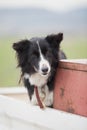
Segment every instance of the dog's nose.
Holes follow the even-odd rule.
[[[43,73],[47,73],[48,71],[48,67],[43,67],[42,70]]]

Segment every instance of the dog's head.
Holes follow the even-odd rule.
[[[61,33],[54,35],[50,35],[44,38],[33,38],[29,40],[23,40],[13,44],[13,49],[16,50],[17,54],[18,62],[18,66],[22,68],[23,73],[27,71],[27,73],[31,72],[31,71],[39,73],[39,74],[44,76],[48,75],[51,71],[51,69],[53,66],[54,64],[54,67],[57,66],[58,62],[58,53],[60,42],[61,42],[63,38],[63,34]]]

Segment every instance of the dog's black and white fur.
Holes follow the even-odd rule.
[[[16,50],[17,54],[18,62],[18,66],[21,67],[22,74],[23,78],[24,84],[27,88],[29,96],[31,103],[36,105],[37,103],[37,101],[34,90],[34,86],[37,86],[38,88],[39,94],[41,99],[47,107],[48,106],[52,106],[53,104],[53,96],[54,82],[55,76],[59,61],[60,57],[62,58],[66,58],[65,57],[64,53],[59,50],[60,46],[60,44],[63,38],[63,34],[61,33],[54,35],[50,35],[44,38],[33,38],[29,40],[24,40],[17,42],[19,43],[14,43],[13,46],[14,50]]]

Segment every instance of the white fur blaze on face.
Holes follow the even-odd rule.
[[[41,51],[38,40],[37,43],[39,50],[40,57],[39,66],[39,71],[41,75],[46,75],[50,73],[51,67],[47,59],[45,59]]]

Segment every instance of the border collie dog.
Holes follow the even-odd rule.
[[[29,40],[23,40],[13,44],[13,48],[16,52],[17,53],[18,65],[21,69],[23,80],[24,84],[28,91],[29,97],[32,104],[36,105],[38,104],[35,93],[34,88],[34,86],[37,86],[38,88],[39,95],[41,99],[45,105],[51,107],[53,104],[53,96],[54,82],[55,76],[59,61],[60,58],[66,58],[63,52],[61,52],[59,48],[60,48],[60,44],[63,38],[63,34],[61,33],[58,34],[54,35],[56,34],[49,35],[43,38],[33,38]]]

